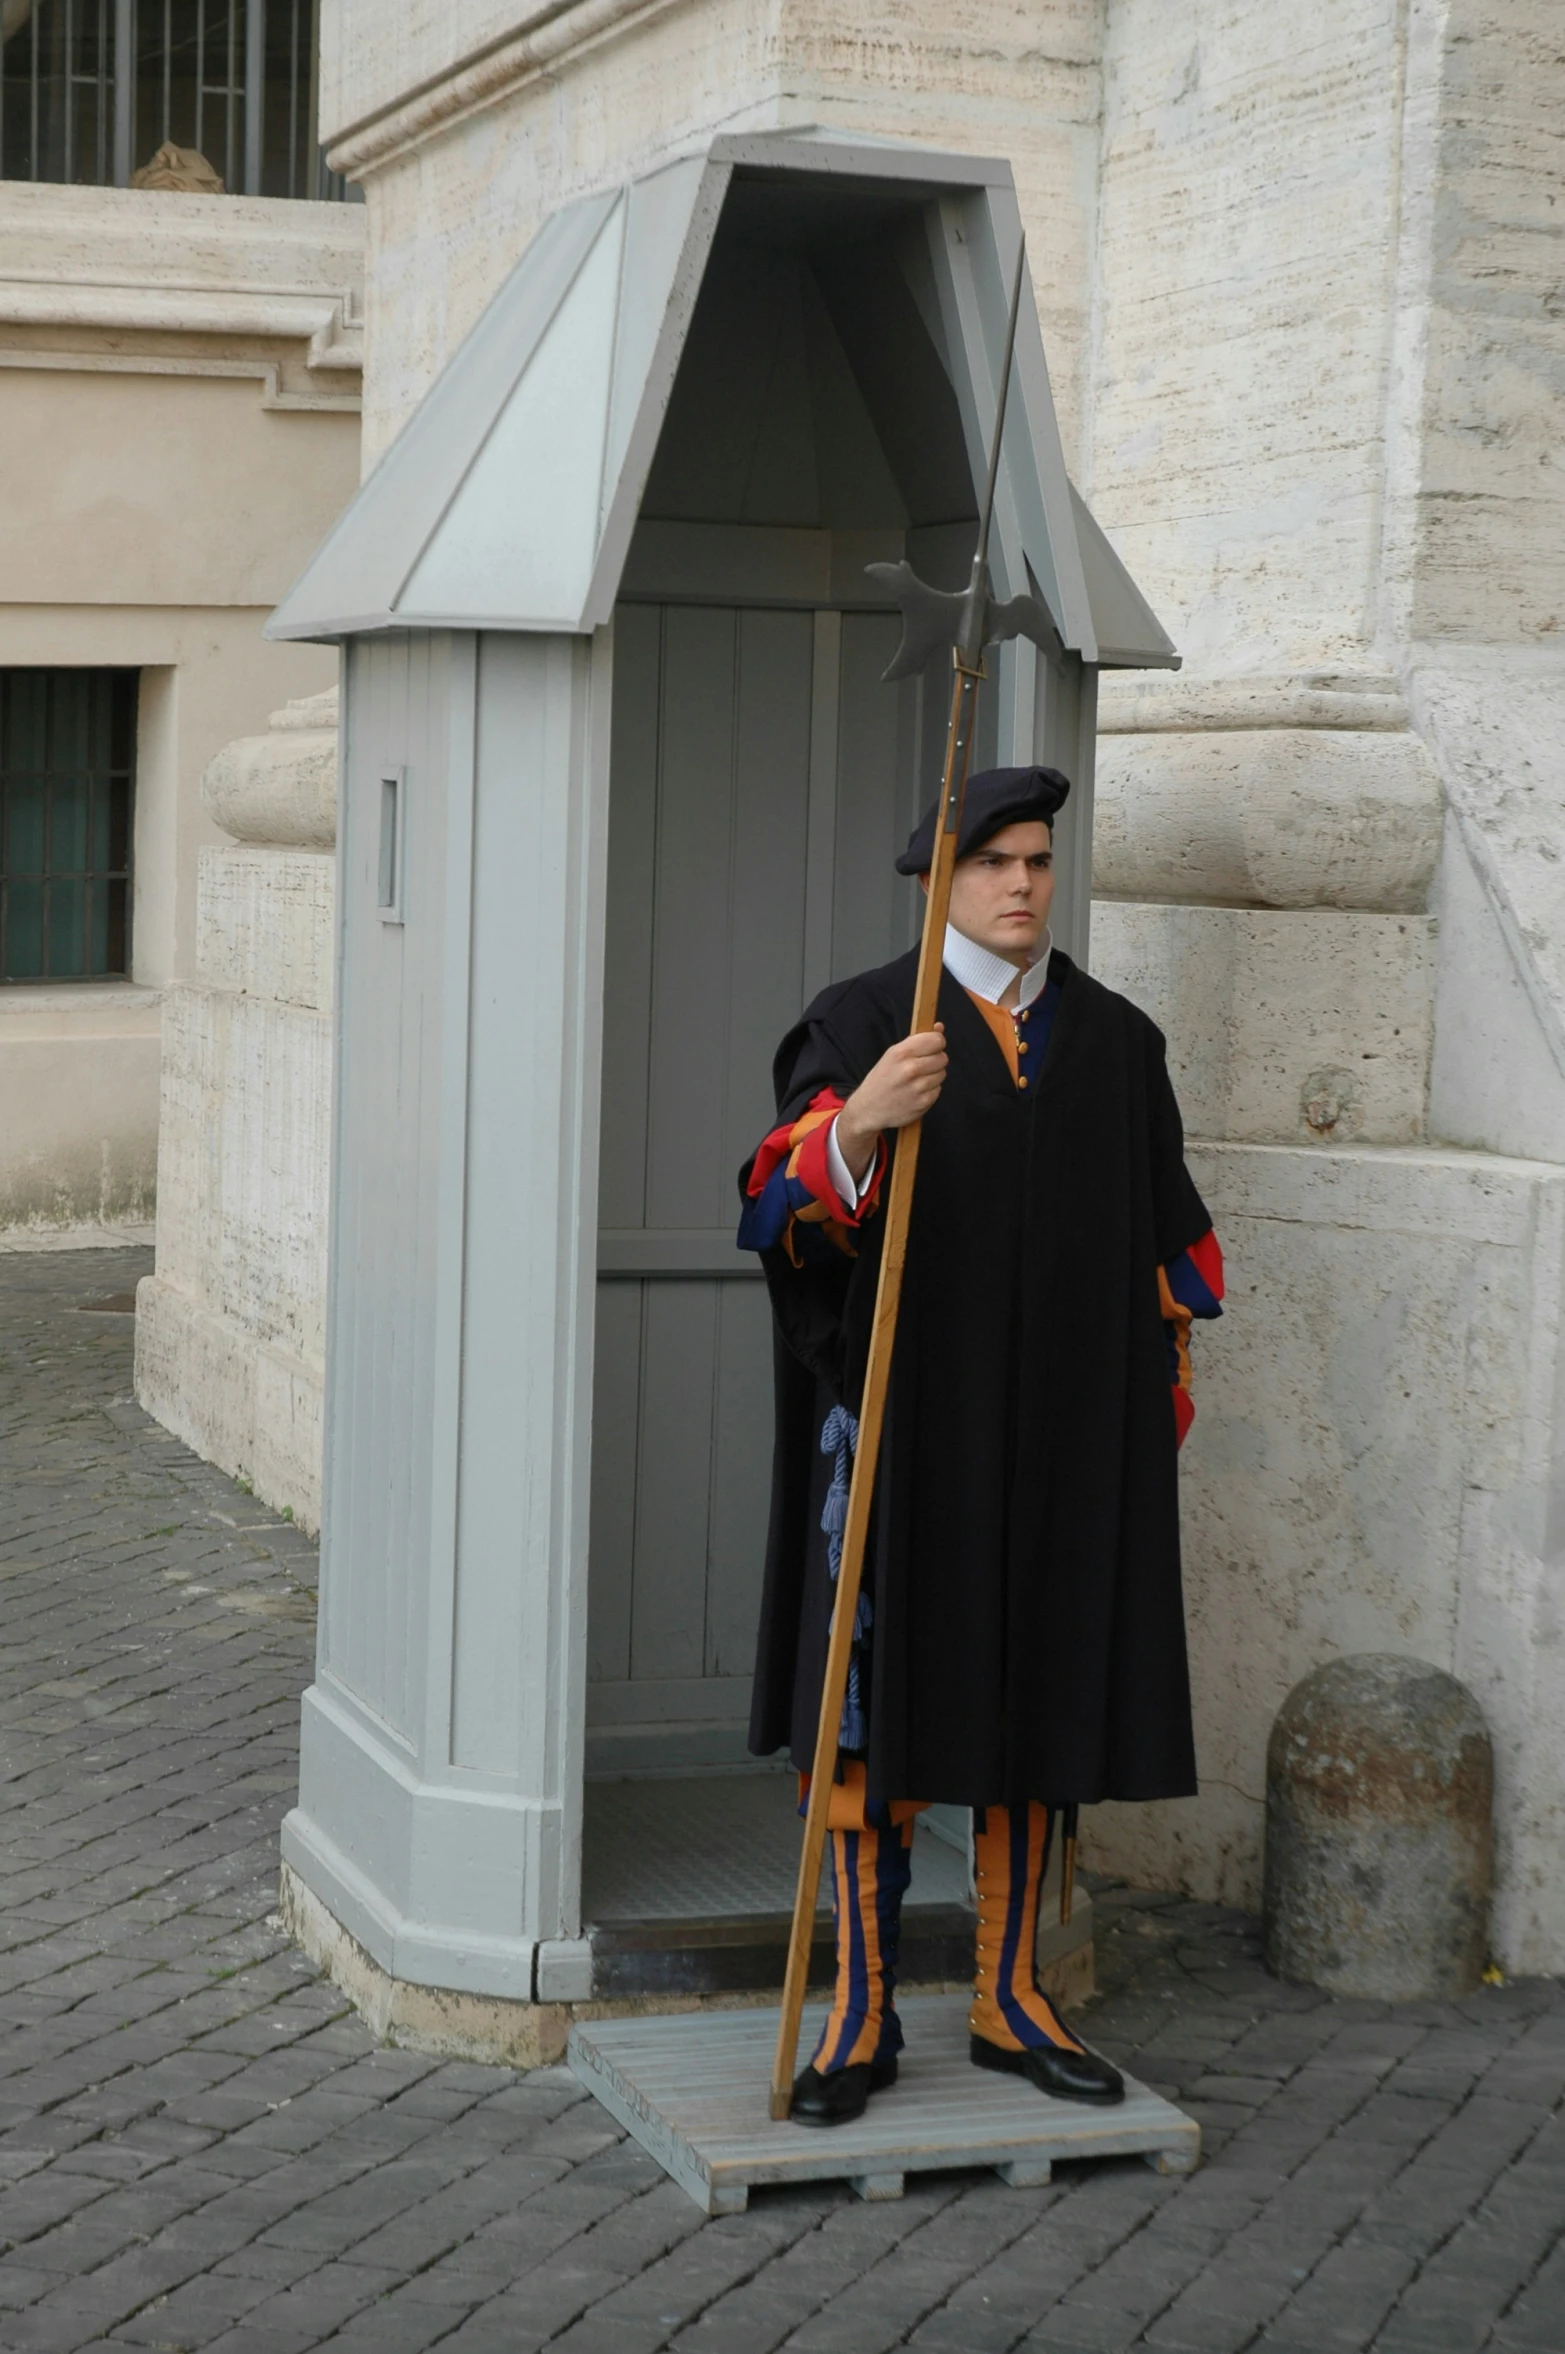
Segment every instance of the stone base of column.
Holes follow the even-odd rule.
[[[292,1938],[345,1995],[376,2037],[398,2047],[523,2070],[560,2061],[573,2022],[608,2017],[662,2016],[701,2011],[776,2007],[778,1988],[711,1994],[626,1995],[608,2001],[530,2002],[417,1984],[393,1976],[375,1960],[286,1862],[281,1867],[279,1913]],[[1051,1957],[1048,1932],[1040,1941],[1039,1976],[1046,1991],[1064,2011],[1080,2006],[1095,1992],[1094,1947],[1090,1936]],[[952,1981],[909,1983],[902,1991],[909,1995],[961,1992]]]

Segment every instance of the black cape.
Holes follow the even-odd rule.
[[[938,1007],[951,1053],[947,1085],[925,1120],[866,1576],[873,1606],[868,1692],[870,1796],[972,1804],[1162,1798],[1196,1790],[1180,1568],[1175,1427],[1156,1270],[1205,1234],[1212,1222],[1184,1166],[1182,1128],[1159,1031],[1141,1011],[1054,952],[1049,975],[1061,992],[1046,1055],[1028,1091],[1018,1091],[999,1044],[962,986],[943,974]],[[857,1257],[796,1267],[781,1246],[763,1254],[777,1329],[773,1488],[750,1737],[757,1755],[787,1746],[801,1770],[812,1761],[831,1594],[820,1512],[831,1469],[817,1442],[834,1401],[858,1411],[884,1225],[878,1212],[857,1233]],[[779,1120],[795,1119],[824,1086],[846,1095],[910,1024],[917,952],[821,993],[780,1046],[774,1068]]]

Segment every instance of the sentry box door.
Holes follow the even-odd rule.
[[[742,1756],[765,1539],[772,1434],[770,1312],[757,1261],[735,1249],[736,1170],[771,1122],[770,1058],[784,1031],[827,980],[887,960],[916,937],[916,887],[891,870],[917,809],[919,690],[880,683],[900,633],[893,614],[632,602],[616,617],[589,1618],[588,1771],[729,1762]]]

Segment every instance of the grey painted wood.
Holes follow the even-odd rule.
[[[717,1291],[717,1352],[706,1603],[704,1672],[711,1678],[748,1678],[752,1669],[765,1550],[772,1448],[772,1361],[770,1304],[763,1287],[723,1282]]]
[[[724,1123],[721,1087],[724,994],[731,970],[733,782],[738,623],[736,612],[709,608],[671,608],[665,613],[656,834],[651,884],[655,914],[647,1123],[646,1224],[716,1223],[721,1214]]]
[[[558,1951],[574,1937],[581,1806],[590,1409],[591,1226],[595,1195],[609,686],[606,646],[566,637],[432,635],[354,645],[347,660],[331,1292],[326,1375],[328,1446],[320,1670],[304,1701],[299,1804],[284,1825],[284,1856],[384,1969],[415,1982],[531,2000],[537,1944]],[[406,887],[401,925],[382,923],[378,903],[379,778],[392,765],[406,777]]]
[[[671,162],[629,184],[626,252],[615,338],[614,378],[605,448],[604,493],[597,554],[582,621],[595,629],[612,620],[627,553],[662,430],[706,264],[731,181],[731,165],[698,155]]]
[[[1094,600],[1089,596],[1075,527],[1080,503],[1067,475],[1036,305],[1024,299],[1018,319],[1012,399],[1008,404],[1005,468],[1015,508],[1024,563],[1030,566],[1041,588],[1044,570],[1053,567],[1065,642],[1088,664],[1098,659]],[[1014,182],[1008,180],[986,191],[983,203],[986,234],[973,253],[975,271],[988,276],[985,305],[987,333],[993,338],[996,318],[1004,316],[1023,230]]]
[[[413,1748],[423,1731],[409,1686],[409,1654],[418,1602],[416,1564],[429,1536],[429,1280],[438,1153],[426,1090],[439,1077],[442,978],[440,927],[427,919],[444,891],[446,836],[445,727],[451,663],[449,640],[393,640],[356,650],[340,824],[339,1046],[334,1114],[333,1246],[330,1257],[334,1343],[326,1470],[328,1577],[323,1578],[321,1672]],[[379,779],[388,765],[404,771],[408,922],[392,927],[380,921],[378,902]],[[352,1528],[353,1542],[337,1545],[337,1531]]]
[[[598,1239],[598,1273],[602,1280],[661,1279],[687,1279],[700,1276],[720,1276],[731,1282],[759,1282],[763,1271],[754,1255],[738,1251],[733,1222],[711,1228],[600,1228]]]
[[[587,1716],[589,1729],[632,1728],[649,1722],[723,1723],[731,1720],[748,1708],[749,1664],[743,1675],[731,1678],[701,1676],[688,1679],[663,1679],[656,1683],[600,1682],[589,1686]]]
[[[789,204],[778,184],[800,174],[822,193],[834,179],[899,181],[922,210],[919,301],[962,409],[971,478],[981,481],[1021,215],[1009,166],[895,143],[854,150],[864,169],[846,167],[847,143],[795,133],[744,135],[567,205],[551,217],[267,625],[272,636],[336,638],[394,627],[592,631],[610,620],[643,506],[655,524],[717,521],[894,529],[909,519],[905,488],[870,395],[862,341],[811,257],[754,228],[758,207]],[[1111,660],[1169,662],[1173,649],[1067,483],[1035,304],[1026,299],[1018,328],[1015,390],[1001,480],[994,558],[1002,581],[1018,589],[1029,558],[1067,646],[1096,660],[1095,614],[1103,610]],[[707,347],[720,351],[727,399],[693,390]],[[739,154],[766,162],[772,192],[734,168]],[[885,250],[859,269],[888,267],[901,241],[878,234]],[[520,511],[535,519],[521,536],[496,522]],[[889,312],[876,332],[889,345]]]
[[[648,518],[638,523],[626,560],[620,601],[765,606],[887,608],[891,602],[881,584],[866,575],[870,563],[898,561],[918,535],[891,528],[871,530]]]
[[[777,1039],[826,979],[893,955],[915,935],[916,895],[890,868],[927,789],[918,772],[920,687],[886,688],[880,680],[901,628],[894,613],[631,604],[618,619],[610,838],[599,1254],[600,1288],[622,1295],[598,1314],[590,1676],[620,1690],[613,1720],[621,1743],[636,1725],[624,1692],[645,1689],[645,1723],[673,1762],[687,1726],[725,1720],[741,1738],[759,1597],[771,1452],[770,1325],[756,1263],[733,1247],[737,1167],[771,1121],[770,1058]],[[723,1694],[726,1720],[669,1700],[667,1689],[705,1677]]]
[[[788,130],[724,133],[713,140],[710,152],[715,160],[773,171],[799,171],[817,175],[869,180],[902,180],[910,178],[930,186],[1005,186],[1011,183],[1011,166],[1002,159],[949,154],[886,140],[855,141],[832,132]]]
[[[440,522],[619,197],[611,192],[581,198],[550,216],[511,276],[343,513],[267,627],[272,636],[338,635],[387,625],[403,586]]]
[[[637,1465],[636,1553],[632,1614],[631,1674],[640,1680],[703,1674],[713,1429],[717,1364],[717,1287],[716,1283],[651,1284],[645,1288]]]
[[[837,854],[837,808],[842,655],[842,614],[824,609],[814,615],[813,630],[802,999],[807,1004],[832,978],[833,934]]]
[[[638,1409],[641,1379],[643,1294],[640,1285],[600,1282],[597,1295],[594,1379],[588,1658],[589,1686],[626,1680],[630,1677],[632,1584],[635,1553]]]
[[[615,620],[609,843],[606,894],[602,1090],[604,1113],[600,1162],[599,1224],[613,1228],[637,1229],[645,1223],[646,1156],[655,900],[651,889],[657,821],[658,758],[661,721],[662,615],[653,607],[625,607]]]
[[[912,1997],[899,2004],[908,2038],[897,2086],[873,2098],[862,2120],[827,2131],[769,2120],[767,2099],[777,2013],[761,2011],[580,2023],[571,2031],[566,2060],[578,2078],[707,2213],[740,2212],[752,2187],[846,2178],[864,2197],[896,2197],[907,2173],[967,2167],[994,2168],[1017,2187],[1044,2181],[1056,2161],[1140,2155],[1163,2171],[1190,2172],[1200,2159],[1200,2129],[1194,2120],[1131,2078],[1122,2104],[1103,2108],[1048,2099],[1023,2080],[975,2070],[967,2058],[967,1996]],[[801,2048],[808,2049],[824,2015],[817,2006],[807,2011]]]
[[[837,764],[838,768],[832,932],[832,977],[844,977],[882,962],[909,945],[916,935],[920,903],[917,884],[894,873],[893,858],[911,832],[922,804],[936,792],[939,780],[919,777],[913,761],[917,687],[887,687],[882,676],[901,639],[899,616],[852,614],[842,617]]]
[[[732,779],[733,830],[729,887],[728,998],[720,1076],[723,1105],[722,1157],[713,1171],[717,1218],[735,1215],[737,1170],[773,1116],[769,1058],[755,1041],[780,1037],[803,1001],[812,733],[814,622],[808,613],[742,612],[738,638],[739,671]]]
[[[1084,500],[1072,485],[1071,493],[1086,589],[1091,607],[1100,663],[1104,667],[1179,668],[1181,658]]]

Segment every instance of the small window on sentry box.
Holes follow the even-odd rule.
[[[129,970],[129,906],[137,672],[124,670],[0,669],[0,982],[64,982],[122,976]]]

